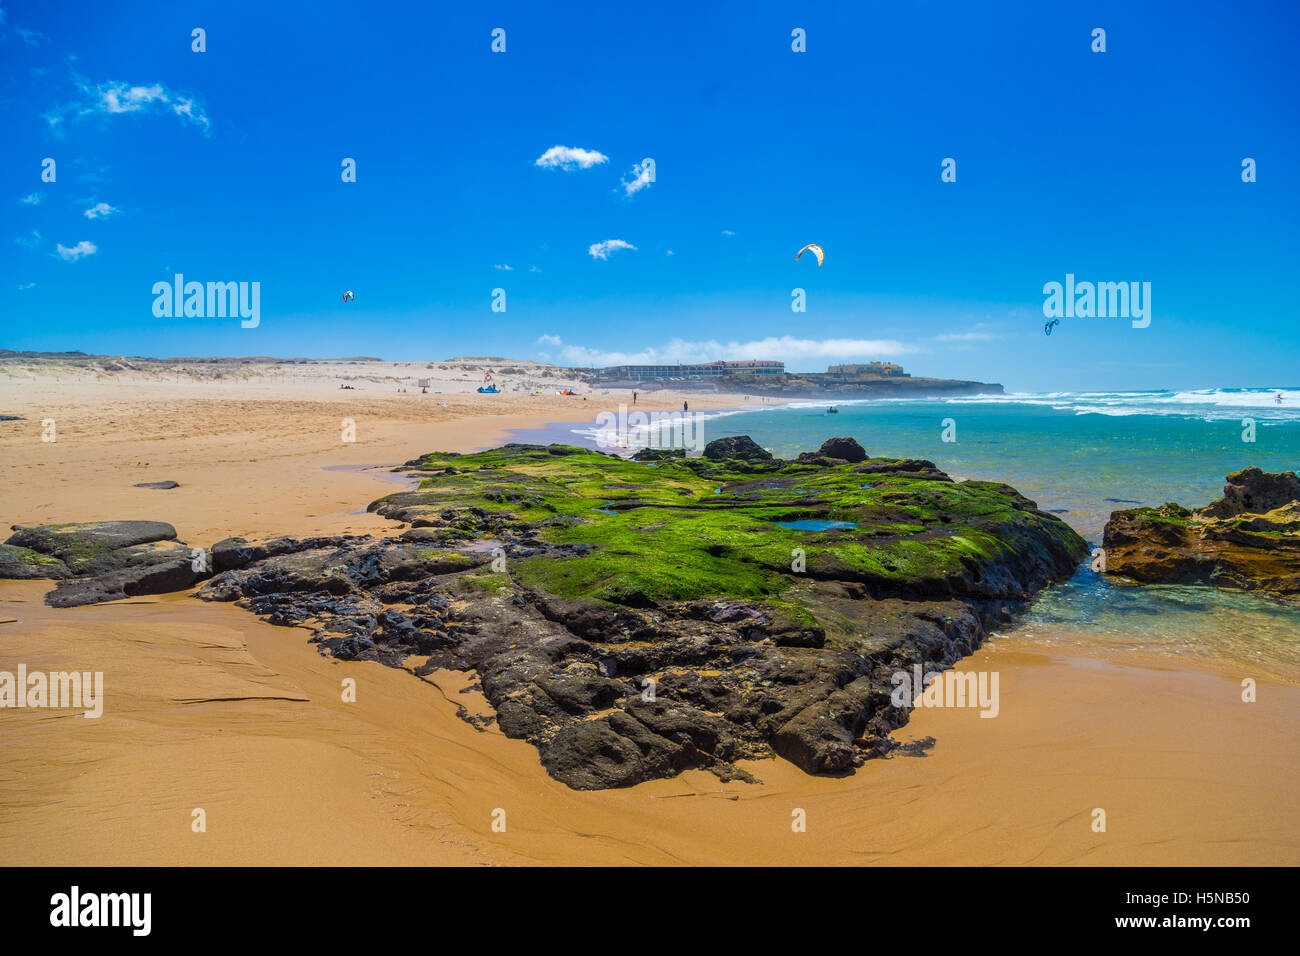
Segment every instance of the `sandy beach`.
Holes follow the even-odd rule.
[[[870,761],[850,777],[811,777],[780,759],[747,763],[761,784],[727,783],[699,770],[621,790],[577,793],[546,775],[531,744],[472,726],[457,714],[487,707],[466,674],[440,671],[422,680],[407,671],[322,657],[302,629],[271,626],[239,608],[176,594],[57,611],[41,603],[49,583],[6,581],[0,583],[0,668],[104,671],[105,715],[95,721],[57,711],[7,710],[0,719],[0,858],[18,864],[879,864],[1294,865],[1299,862],[1300,689],[1293,680],[1261,680],[1256,704],[1241,701],[1240,675],[1218,668],[1049,646],[1014,629],[989,642],[959,668],[1000,673],[1002,712],[990,721],[971,709],[920,709],[896,737],[938,741],[927,756]],[[514,430],[589,419],[629,398],[550,378],[543,395],[522,387],[480,396],[474,372],[446,371],[428,393],[398,391],[400,375],[438,375],[423,365],[392,371],[386,362],[383,376],[343,378],[339,368],[292,367],[292,374],[237,380],[188,375],[37,373],[0,376],[0,412],[25,419],[0,423],[5,525],[137,518],[171,522],[182,540],[208,545],[222,537],[377,531],[393,523],[365,512],[366,504],[408,482],[387,470],[426,451],[471,451],[501,443]],[[736,408],[745,396],[691,394],[691,408]],[[640,394],[638,409],[680,409],[682,395]],[[40,441],[44,419],[56,420],[57,442]],[[342,419],[355,421],[356,442],[340,441]],[[181,485],[165,492],[133,486],[165,479]],[[356,702],[342,700],[341,683],[355,678]],[[1106,832],[1091,828],[1096,808],[1106,810]],[[191,829],[194,809],[206,814],[206,832]],[[791,831],[795,811],[806,812],[806,832]]]

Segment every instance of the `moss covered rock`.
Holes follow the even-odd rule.
[[[1198,584],[1287,595],[1300,593],[1300,481],[1293,472],[1267,473],[1252,466],[1227,476],[1223,497],[1195,512],[1172,502],[1156,508],[1140,508],[1114,512],[1104,528],[1102,552],[1095,566],[1106,574],[1121,576],[1143,583]]]
[[[810,772],[843,772],[868,755],[889,751],[888,731],[906,719],[906,710],[890,705],[891,674],[915,662],[940,669],[975,648],[991,624],[1004,620],[1041,588],[1070,574],[1087,549],[1068,526],[1004,484],[952,480],[927,461],[869,458],[852,439],[837,439],[794,462],[753,455],[749,440],[721,439],[703,460],[656,454],[635,461],[568,447],[515,445],[473,455],[426,455],[415,468],[426,477],[418,489],[376,501],[370,509],[448,541],[492,537],[505,559],[488,586],[463,585],[477,597],[455,613],[480,636],[472,655],[448,646],[439,664],[477,667],[505,732],[536,743],[549,771],[575,788],[618,786],[696,766],[730,779],[745,776],[735,760],[780,754]],[[490,631],[512,635],[504,649],[482,635]]]

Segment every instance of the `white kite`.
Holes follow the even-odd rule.
[[[796,256],[796,263],[804,252],[811,250],[816,258],[819,268],[823,265],[825,254],[823,248],[817,244],[808,244],[800,250]]]

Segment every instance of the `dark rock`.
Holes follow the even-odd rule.
[[[247,541],[241,537],[232,537],[221,540],[212,546],[211,553],[213,569],[216,573],[245,567],[251,563],[267,557],[267,551],[264,547],[249,546]]]
[[[149,543],[176,540],[175,527],[162,522],[142,521],[106,521],[25,527],[16,526],[6,543],[26,548],[61,559],[77,572],[97,570],[101,558],[111,561],[111,552]]]
[[[837,437],[826,440],[819,449],[818,454],[823,457],[857,463],[866,460],[867,454],[856,440],[850,437]]]
[[[51,577],[61,581],[46,597],[47,603],[58,608],[115,600],[131,596],[183,590],[209,574],[205,558],[175,539],[175,528],[162,522],[124,521],[39,526],[15,529],[0,557],[0,577]],[[32,568],[50,571],[37,575]]]
[[[9,544],[0,544],[0,578],[9,579],[60,579],[69,577],[72,573],[61,559],[27,548]]]
[[[178,552],[161,559],[142,557],[138,564],[95,575],[60,581],[53,592],[45,596],[46,603],[53,607],[71,607],[117,600],[135,596],[168,593],[186,589],[207,576],[207,571],[197,571],[189,549],[181,547]]]
[[[707,443],[703,452],[705,458],[716,461],[735,459],[743,461],[758,462],[773,461],[773,456],[747,436],[732,436],[713,440]]]
[[[169,480],[164,481],[140,483],[135,484],[134,487],[147,489],[168,490],[180,487],[179,483]]]

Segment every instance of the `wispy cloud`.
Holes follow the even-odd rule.
[[[120,209],[101,201],[83,212],[87,219],[105,218],[120,212]]]
[[[648,159],[634,165],[621,182],[627,196],[631,196],[641,190],[650,186],[654,181],[654,162]]]
[[[37,31],[21,27],[15,27],[14,32],[29,46],[36,46],[42,40],[47,39],[44,34]]]
[[[20,283],[17,287],[18,291],[25,291],[30,289],[36,286],[36,282],[30,282],[26,283]]]
[[[608,162],[608,157],[598,151],[557,145],[545,151],[534,163],[537,167],[570,170],[579,168],[584,169]]]
[[[18,202],[29,205],[40,205],[44,198],[44,193],[37,191],[21,198]]]
[[[722,235],[727,236],[733,236],[737,234],[733,231],[729,230],[722,230]]]
[[[78,87],[83,96],[82,100],[59,107],[44,115],[51,128],[57,131],[68,117],[78,119],[88,116],[110,117],[136,113],[170,113],[200,128],[204,135],[211,135],[211,123],[197,95],[177,92],[157,83],[146,86],[110,81],[94,85],[79,79]]]
[[[95,244],[85,240],[81,240],[73,247],[66,247],[61,244],[57,244],[57,255],[66,261],[73,261],[96,254],[98,250]]]
[[[34,229],[29,237],[19,237],[15,240],[17,244],[25,248],[36,248],[39,244],[41,240],[41,234]]]
[[[627,352],[601,349],[563,343],[559,336],[543,335],[537,343],[559,348],[562,359],[570,365],[585,367],[630,364],[660,364],[691,363],[724,360],[816,360],[874,359],[907,355],[923,351],[916,346],[893,340],[821,339],[802,339],[791,336],[772,337],[744,342],[693,341],[677,338],[665,343]]]
[[[494,264],[493,269],[501,271],[514,271],[510,265],[506,264]]]
[[[607,260],[611,252],[622,249],[635,250],[638,248],[622,239],[612,239],[592,244],[588,250],[589,254],[594,258],[603,260]]]
[[[966,351],[980,343],[995,341],[1004,338],[1001,323],[980,321],[972,323],[966,331],[939,334],[933,337],[932,341],[946,345],[957,351]]]

